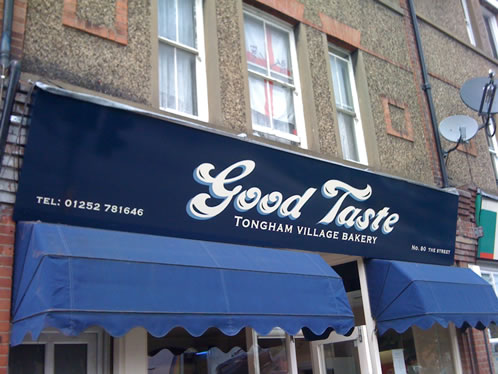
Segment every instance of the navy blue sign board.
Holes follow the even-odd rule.
[[[245,140],[171,122],[145,115],[39,90],[36,95],[14,213],[15,220],[48,222],[256,246],[305,250],[448,265],[453,264],[457,211],[457,196],[443,191],[269,147]]]

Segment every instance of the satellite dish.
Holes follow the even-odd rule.
[[[477,112],[479,112],[481,108],[481,104],[485,86],[490,82],[490,77],[477,77],[469,80],[465,82],[461,88],[460,93],[461,98],[464,103],[471,109]],[[485,101],[482,110],[483,113],[487,113],[489,107],[490,110],[489,113],[494,114],[498,113],[498,95],[494,101],[490,109],[489,106],[491,95],[486,95],[488,96]]]
[[[477,121],[472,118],[468,116],[462,115],[456,115],[445,118],[439,125],[439,131],[444,138],[451,142],[456,142],[467,141],[471,139],[475,136],[479,129]]]

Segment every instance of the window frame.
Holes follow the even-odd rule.
[[[483,18],[484,20],[490,45],[492,52],[493,58],[498,58],[498,23],[496,19],[496,14],[492,12],[487,8],[485,6],[481,6]]]
[[[206,59],[204,25],[203,0],[194,0],[194,12],[195,34],[196,48],[191,47],[159,35],[159,11],[156,18],[157,24],[156,36],[157,42],[158,83],[159,107],[160,110],[168,112],[193,119],[200,120],[206,122],[208,121],[208,101],[207,84]],[[177,89],[177,67],[176,51],[179,50],[193,54],[196,62],[195,65],[196,95],[195,99],[197,107],[197,115],[190,114],[179,110],[166,107],[161,105],[161,93],[160,70],[161,66],[159,49],[162,44],[169,46],[175,49],[175,89]],[[175,95],[176,106],[178,109],[178,95]],[[157,0],[156,6],[159,10],[159,0]],[[176,26],[176,31],[178,36],[178,20]],[[182,0],[173,0],[177,2]],[[177,13],[177,21],[178,19],[178,11]]]
[[[490,277],[491,281],[491,284],[488,280],[498,298],[498,289],[497,285],[498,275],[498,269],[492,269],[480,266],[478,268],[478,275],[480,275],[483,279],[487,281],[484,277],[484,275],[486,275]],[[488,327],[487,329],[487,333],[489,341],[489,343],[493,346],[497,344],[498,344],[498,337],[494,339],[491,335],[491,331]]]
[[[488,145],[488,151],[489,151],[494,170],[495,180],[498,181],[498,142],[496,138],[496,134],[492,137],[490,137],[486,136]]]
[[[498,9],[498,0],[483,0],[483,2],[496,9],[497,11]]]
[[[246,60],[246,69],[248,77],[253,76],[257,78],[264,79],[285,87],[290,88],[292,92],[296,131],[297,135],[288,133],[268,127],[258,125],[252,122],[252,115],[251,118],[251,124],[253,132],[265,135],[268,135],[294,143],[298,144],[298,146],[305,149],[308,147],[307,140],[304,113],[297,55],[297,49],[294,31],[292,25],[285,22],[254,7],[244,4],[243,11],[243,16],[251,17],[263,23],[266,37],[266,30],[267,24],[274,28],[287,33],[289,40],[289,51],[292,69],[292,84],[271,76],[270,74],[266,75],[250,69],[250,62]],[[245,40],[245,24],[243,21],[244,33],[244,57],[246,53]],[[266,52],[268,57],[267,45],[265,41]],[[249,96],[250,94],[250,86],[249,88]]]
[[[465,22],[467,31],[471,45],[475,47],[476,45],[476,41],[474,33],[472,28],[472,24],[470,19],[470,15],[468,7],[467,0],[461,0],[461,2],[464,13]]]
[[[45,345],[44,370],[44,374],[54,374],[55,364],[55,344],[87,344],[87,374],[109,374],[110,340],[109,336],[102,331],[104,330],[97,328],[89,328],[77,336],[66,336],[54,329],[47,329],[42,332],[36,341],[27,336],[21,344],[24,345]]]
[[[334,90],[334,73],[331,62],[331,58],[339,59],[347,63],[351,93],[353,104],[353,111],[341,108],[337,105],[337,100],[336,98],[334,104],[337,111],[353,117],[355,142],[358,153],[358,160],[355,160],[344,157],[345,151],[343,148],[341,140],[341,147],[344,159],[353,162],[368,165],[368,158],[363,127],[358,96],[351,52],[332,44],[329,44],[328,55],[329,57],[328,62],[332,80],[332,90]],[[341,136],[339,126],[338,127],[339,136]],[[334,97],[338,93],[334,92]]]

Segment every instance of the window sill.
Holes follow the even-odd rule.
[[[294,146],[301,146],[301,140],[299,136],[291,134],[286,133],[261,126],[255,125],[253,123],[253,133],[255,136],[264,138],[275,141]]]

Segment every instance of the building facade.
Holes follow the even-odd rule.
[[[3,19],[11,20],[10,45],[3,60],[5,145],[0,178],[0,373],[13,373],[146,373],[234,372],[349,373],[498,373],[498,343],[496,298],[489,299],[490,286],[469,274],[469,267],[498,290],[498,257],[495,236],[498,208],[498,143],[492,125],[445,155],[455,144],[439,136],[438,125],[446,117],[463,114],[483,122],[459,97],[466,81],[498,70],[498,2],[489,0],[206,0],[15,0],[3,5]],[[232,314],[229,329],[225,318],[168,320],[161,312],[163,291],[177,314],[208,315],[196,300],[216,300],[221,291],[210,293],[211,275],[183,289],[187,273],[175,277],[161,267],[179,263],[152,247],[177,248],[185,254],[197,239],[214,257],[215,265],[182,259],[181,268],[201,267],[242,273],[232,296],[227,281],[224,302],[236,304],[236,296],[262,304],[259,312]],[[56,281],[68,279],[88,286],[88,290],[70,297],[70,307],[50,303],[62,294]],[[244,273],[269,271],[289,278],[284,284],[296,284],[294,302],[273,280],[244,278]],[[344,282],[333,293],[298,281],[299,277],[317,278],[316,261],[321,275]],[[347,300],[346,312],[335,308],[324,326],[310,288],[336,306]],[[111,278],[131,299],[126,314],[113,303]],[[221,266],[224,250],[241,254],[236,267]],[[320,213],[325,201],[335,203],[327,214],[308,220],[308,209]],[[108,295],[90,297],[87,307],[75,308],[90,293],[109,288]],[[64,273],[55,261],[74,258],[74,270]],[[270,313],[272,299],[295,306]],[[315,252],[312,261],[291,250]],[[32,265],[41,252],[49,265]],[[97,258],[110,264],[97,275]],[[420,282],[429,285],[435,298],[430,300]],[[16,63],[20,62],[20,84],[15,84]],[[271,255],[259,247],[285,249]],[[165,217],[150,213],[159,204]],[[112,278],[128,270],[129,277]],[[129,196],[139,196],[133,206]]]

